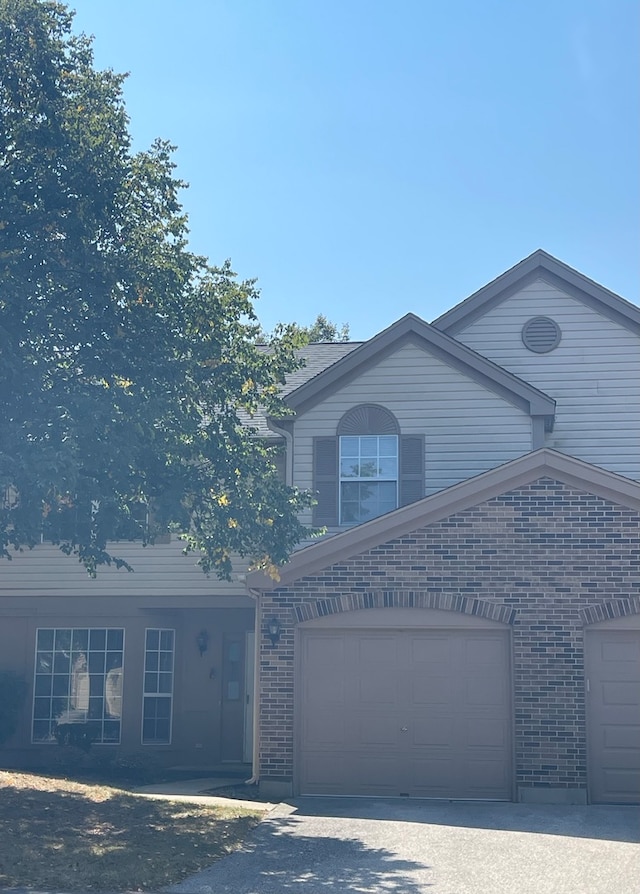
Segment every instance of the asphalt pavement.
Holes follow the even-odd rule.
[[[567,806],[477,802],[400,801],[345,798],[303,798],[277,806],[257,828],[244,848],[185,881],[166,889],[171,894],[329,894],[490,894],[640,894],[640,808],[620,806]]]

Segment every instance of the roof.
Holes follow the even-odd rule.
[[[408,340],[418,343],[445,362],[530,414],[553,418],[556,403],[548,395],[432,326],[414,314],[409,313],[368,341],[361,344],[327,367],[288,392],[286,404],[299,415],[332,393],[336,388],[358,376],[367,368]]]
[[[296,356],[303,361],[304,365],[289,375],[282,394],[287,395],[309,381],[364,344],[360,342],[333,342],[311,343],[300,349],[296,352]]]
[[[303,362],[302,366],[289,374],[281,390],[281,396],[285,397],[290,393],[322,373],[334,364],[364,344],[364,342],[325,342],[311,343],[296,351],[296,357]],[[269,428],[266,415],[260,411],[253,417],[244,412],[240,412],[239,416],[243,424],[254,428],[258,436],[267,439],[275,439],[279,437],[273,430]],[[260,349],[265,351],[269,350],[269,345],[259,345]]]
[[[640,334],[640,308],[599,284],[540,248],[526,258],[432,322],[434,327],[453,336],[475,320],[522,288],[538,279],[543,279],[610,319]]]
[[[303,577],[314,575],[333,565],[443,519],[545,477],[560,481],[567,485],[640,512],[640,483],[608,471],[565,454],[546,448],[542,448],[401,508],[343,532],[321,540],[296,552],[288,564],[282,568],[279,582],[258,571],[247,574],[246,584],[253,591],[266,591],[285,586]]]

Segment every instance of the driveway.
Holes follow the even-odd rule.
[[[380,894],[640,894],[640,808],[599,806],[577,807],[477,802],[400,801],[344,798],[302,798],[278,807],[261,823],[244,849],[168,890],[174,894],[344,894],[350,892]]]

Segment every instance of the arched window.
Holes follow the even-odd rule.
[[[424,449],[422,436],[402,436],[397,420],[388,409],[374,404],[364,404],[351,408],[339,422],[335,437],[316,438],[314,444],[314,485],[318,501],[314,514],[314,524],[332,526],[350,526],[370,520],[422,497],[424,493]]]

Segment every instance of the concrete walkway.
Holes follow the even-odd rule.
[[[340,894],[479,894],[640,894],[640,809],[632,807],[570,807],[471,802],[395,801],[368,799],[303,798],[275,808],[259,826],[243,850],[221,860],[209,869],[166,890],[174,894],[323,894],[330,890]]]
[[[164,800],[181,801],[206,805],[219,804],[228,806],[231,800],[227,797],[216,796],[216,790],[233,786],[240,786],[242,781],[235,777],[217,777],[204,777],[173,782],[143,786],[135,790],[134,794],[150,798]],[[271,810],[277,805],[267,802],[251,800],[233,799],[233,804],[255,808],[263,808]]]

